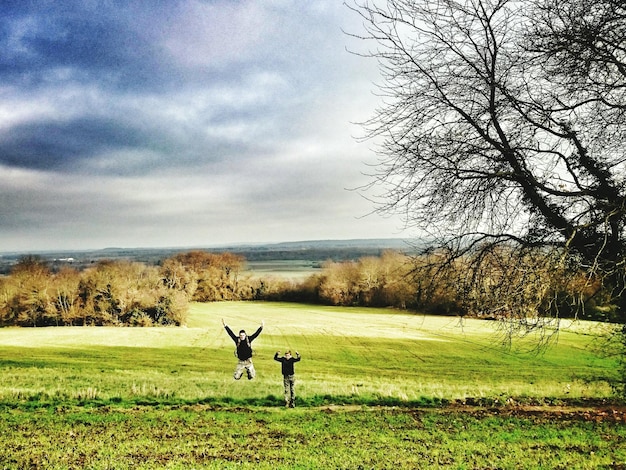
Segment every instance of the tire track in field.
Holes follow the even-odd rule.
[[[421,329],[424,325],[426,321],[426,315],[418,315],[411,317],[418,320],[415,326],[411,326],[408,321],[403,324],[403,332],[409,328],[417,330]],[[416,347],[407,347],[405,352],[415,359],[423,363],[427,363],[427,360],[425,359],[417,352],[418,348]],[[429,336],[440,338],[445,341],[450,341],[449,337],[442,334],[437,334],[430,330],[428,332]],[[394,317],[400,314],[392,314]]]
[[[310,337],[306,333],[299,329],[294,329],[292,333],[286,335],[285,331],[286,327],[281,327],[277,326],[276,329],[278,330],[281,337],[285,338],[283,342],[287,344],[287,348],[293,352],[298,351],[306,351],[307,358],[311,360],[316,360],[315,349],[312,344]],[[302,343],[304,347],[295,346],[295,340],[290,339],[295,337],[302,339]]]
[[[362,359],[368,362],[374,362],[371,359],[402,366],[402,361],[397,355],[395,349],[380,350],[380,348],[373,348],[369,343],[370,339],[378,337],[377,335],[364,335],[345,333],[343,332],[351,330],[350,325],[344,326],[340,329],[332,329],[320,327],[315,332],[321,335],[338,337],[338,341],[344,341],[347,345],[347,349],[352,351],[360,349],[364,349],[365,353],[359,353]],[[314,313],[316,318],[322,324],[337,322],[337,316],[332,313],[321,312],[315,309]],[[373,329],[378,331],[379,323],[370,321],[364,324],[360,317],[356,317],[359,319],[353,320],[358,330],[364,329]],[[424,360],[417,354],[409,352],[415,357],[422,361]],[[394,338],[389,338],[392,342]],[[394,316],[400,314],[391,314]]]
[[[307,358],[315,359],[317,348],[311,337],[317,335],[329,337],[336,337],[338,341],[345,343],[347,351],[357,351],[363,362],[384,363],[402,367],[407,357],[416,361],[427,362],[418,351],[423,351],[423,344],[419,343],[419,348],[410,346],[410,339],[414,337],[417,343],[422,339],[437,338],[442,341],[450,338],[442,334],[436,334],[431,331],[424,332],[420,331],[425,323],[426,316],[412,315],[408,317],[402,312],[388,311],[383,315],[377,314],[373,317],[359,311],[354,316],[320,308],[299,309],[296,317],[290,317],[294,324],[293,326],[285,326],[273,325],[279,335],[288,344],[290,349],[294,350],[294,344],[298,343],[297,349],[304,351],[308,348]],[[376,348],[370,338],[389,338],[389,345],[387,349]],[[404,340],[398,347],[394,347],[394,339]],[[298,328],[301,322],[309,328]],[[295,338],[299,338],[303,342],[302,346]]]
[[[197,359],[203,355],[207,349],[213,348],[218,349],[222,347],[227,347],[231,340],[228,336],[224,328],[220,326],[219,330],[211,327],[212,328],[200,328],[201,331],[197,334],[191,342],[189,346],[196,350],[192,355],[193,359]],[[228,341],[226,341],[222,335],[224,335]]]
[[[398,351],[394,349],[387,349],[383,350],[380,348],[373,348],[369,346],[366,346],[366,350],[370,355],[370,357],[377,357],[387,364],[399,366],[403,366],[403,361],[397,353]],[[423,358],[412,350],[413,349],[405,348],[402,350],[416,359],[425,362]],[[375,329],[377,332],[380,324],[376,322],[370,322],[368,328]],[[397,325],[393,320],[395,316],[399,316],[402,314],[396,313],[389,314],[390,319],[389,320],[394,326]],[[405,332],[409,327],[407,323],[402,325],[402,331]],[[394,338],[388,338],[391,345]],[[365,337],[362,339],[367,342],[368,338]],[[356,344],[355,339],[351,343]],[[409,339],[407,338],[398,338],[401,339]],[[375,334],[373,338],[377,337]]]
[[[311,360],[313,360],[317,359],[317,358],[314,353],[315,349],[311,347],[311,343],[312,343],[310,339],[305,333],[301,332],[300,331],[299,335],[302,339],[305,345],[307,353]]]
[[[284,332],[284,331],[283,327],[277,326],[273,326],[274,329],[278,330],[282,342],[287,344],[287,349],[292,349],[292,347],[291,343],[288,338],[289,338]],[[275,351],[279,351],[284,348],[275,347]]]
[[[358,352],[357,354],[363,362],[363,364],[372,367],[376,362],[372,359],[377,359],[387,364],[392,363],[395,365],[402,363],[393,352],[388,350],[381,350],[381,348],[374,348],[369,344],[370,338],[362,336],[358,336],[342,333],[332,332],[334,336],[338,337],[348,345],[348,352],[363,349],[365,353]],[[330,330],[324,330],[327,332]]]
[[[208,341],[203,341],[203,337],[208,336],[209,331],[201,331],[193,340],[190,344],[194,351],[190,356],[193,360],[197,360],[203,356],[205,351],[209,348]],[[200,340],[205,345],[200,347]]]

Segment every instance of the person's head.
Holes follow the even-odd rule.
[[[288,358],[292,357],[291,356],[291,351],[286,351],[285,353],[285,357]]]
[[[246,334],[245,330],[240,330],[239,333],[239,337],[242,341],[243,340],[246,338]]]

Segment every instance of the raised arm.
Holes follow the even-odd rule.
[[[236,344],[237,341],[237,337],[234,333],[226,324],[222,318],[222,322],[225,329],[229,335]]]
[[[264,321],[262,321],[262,323],[260,327],[254,333],[248,337],[251,342],[260,334],[263,329],[264,325]]]

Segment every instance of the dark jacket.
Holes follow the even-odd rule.
[[[273,359],[281,363],[282,376],[295,375],[294,367],[294,363],[300,361],[301,359],[300,355],[296,353],[296,357],[292,357],[288,359],[285,357],[279,357],[279,353],[276,353]]]
[[[227,326],[225,326],[226,331],[233,340],[237,346],[236,353],[238,359],[243,361],[247,360],[251,358],[253,353],[252,354],[251,342],[261,333],[263,326],[259,327],[255,333],[249,336],[246,336],[245,340],[241,341],[238,335],[235,335],[231,329]]]

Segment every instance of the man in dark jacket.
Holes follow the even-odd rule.
[[[274,360],[281,362],[281,370],[283,377],[284,388],[285,406],[292,408],[295,408],[295,377],[294,364],[302,359],[296,350],[296,358],[292,357],[291,351],[286,351],[284,357],[279,357],[280,351],[275,353]]]
[[[256,332],[249,336],[248,337],[244,329],[239,331],[239,336],[236,336],[230,328],[225,323],[224,319],[222,319],[223,326],[236,345],[236,349],[235,353],[238,359],[238,362],[233,375],[234,379],[238,380],[242,377],[244,369],[246,370],[248,379],[250,380],[254,378],[256,374],[252,360],[253,350],[252,352],[251,342],[258,337],[262,330],[264,325],[264,321]]]

